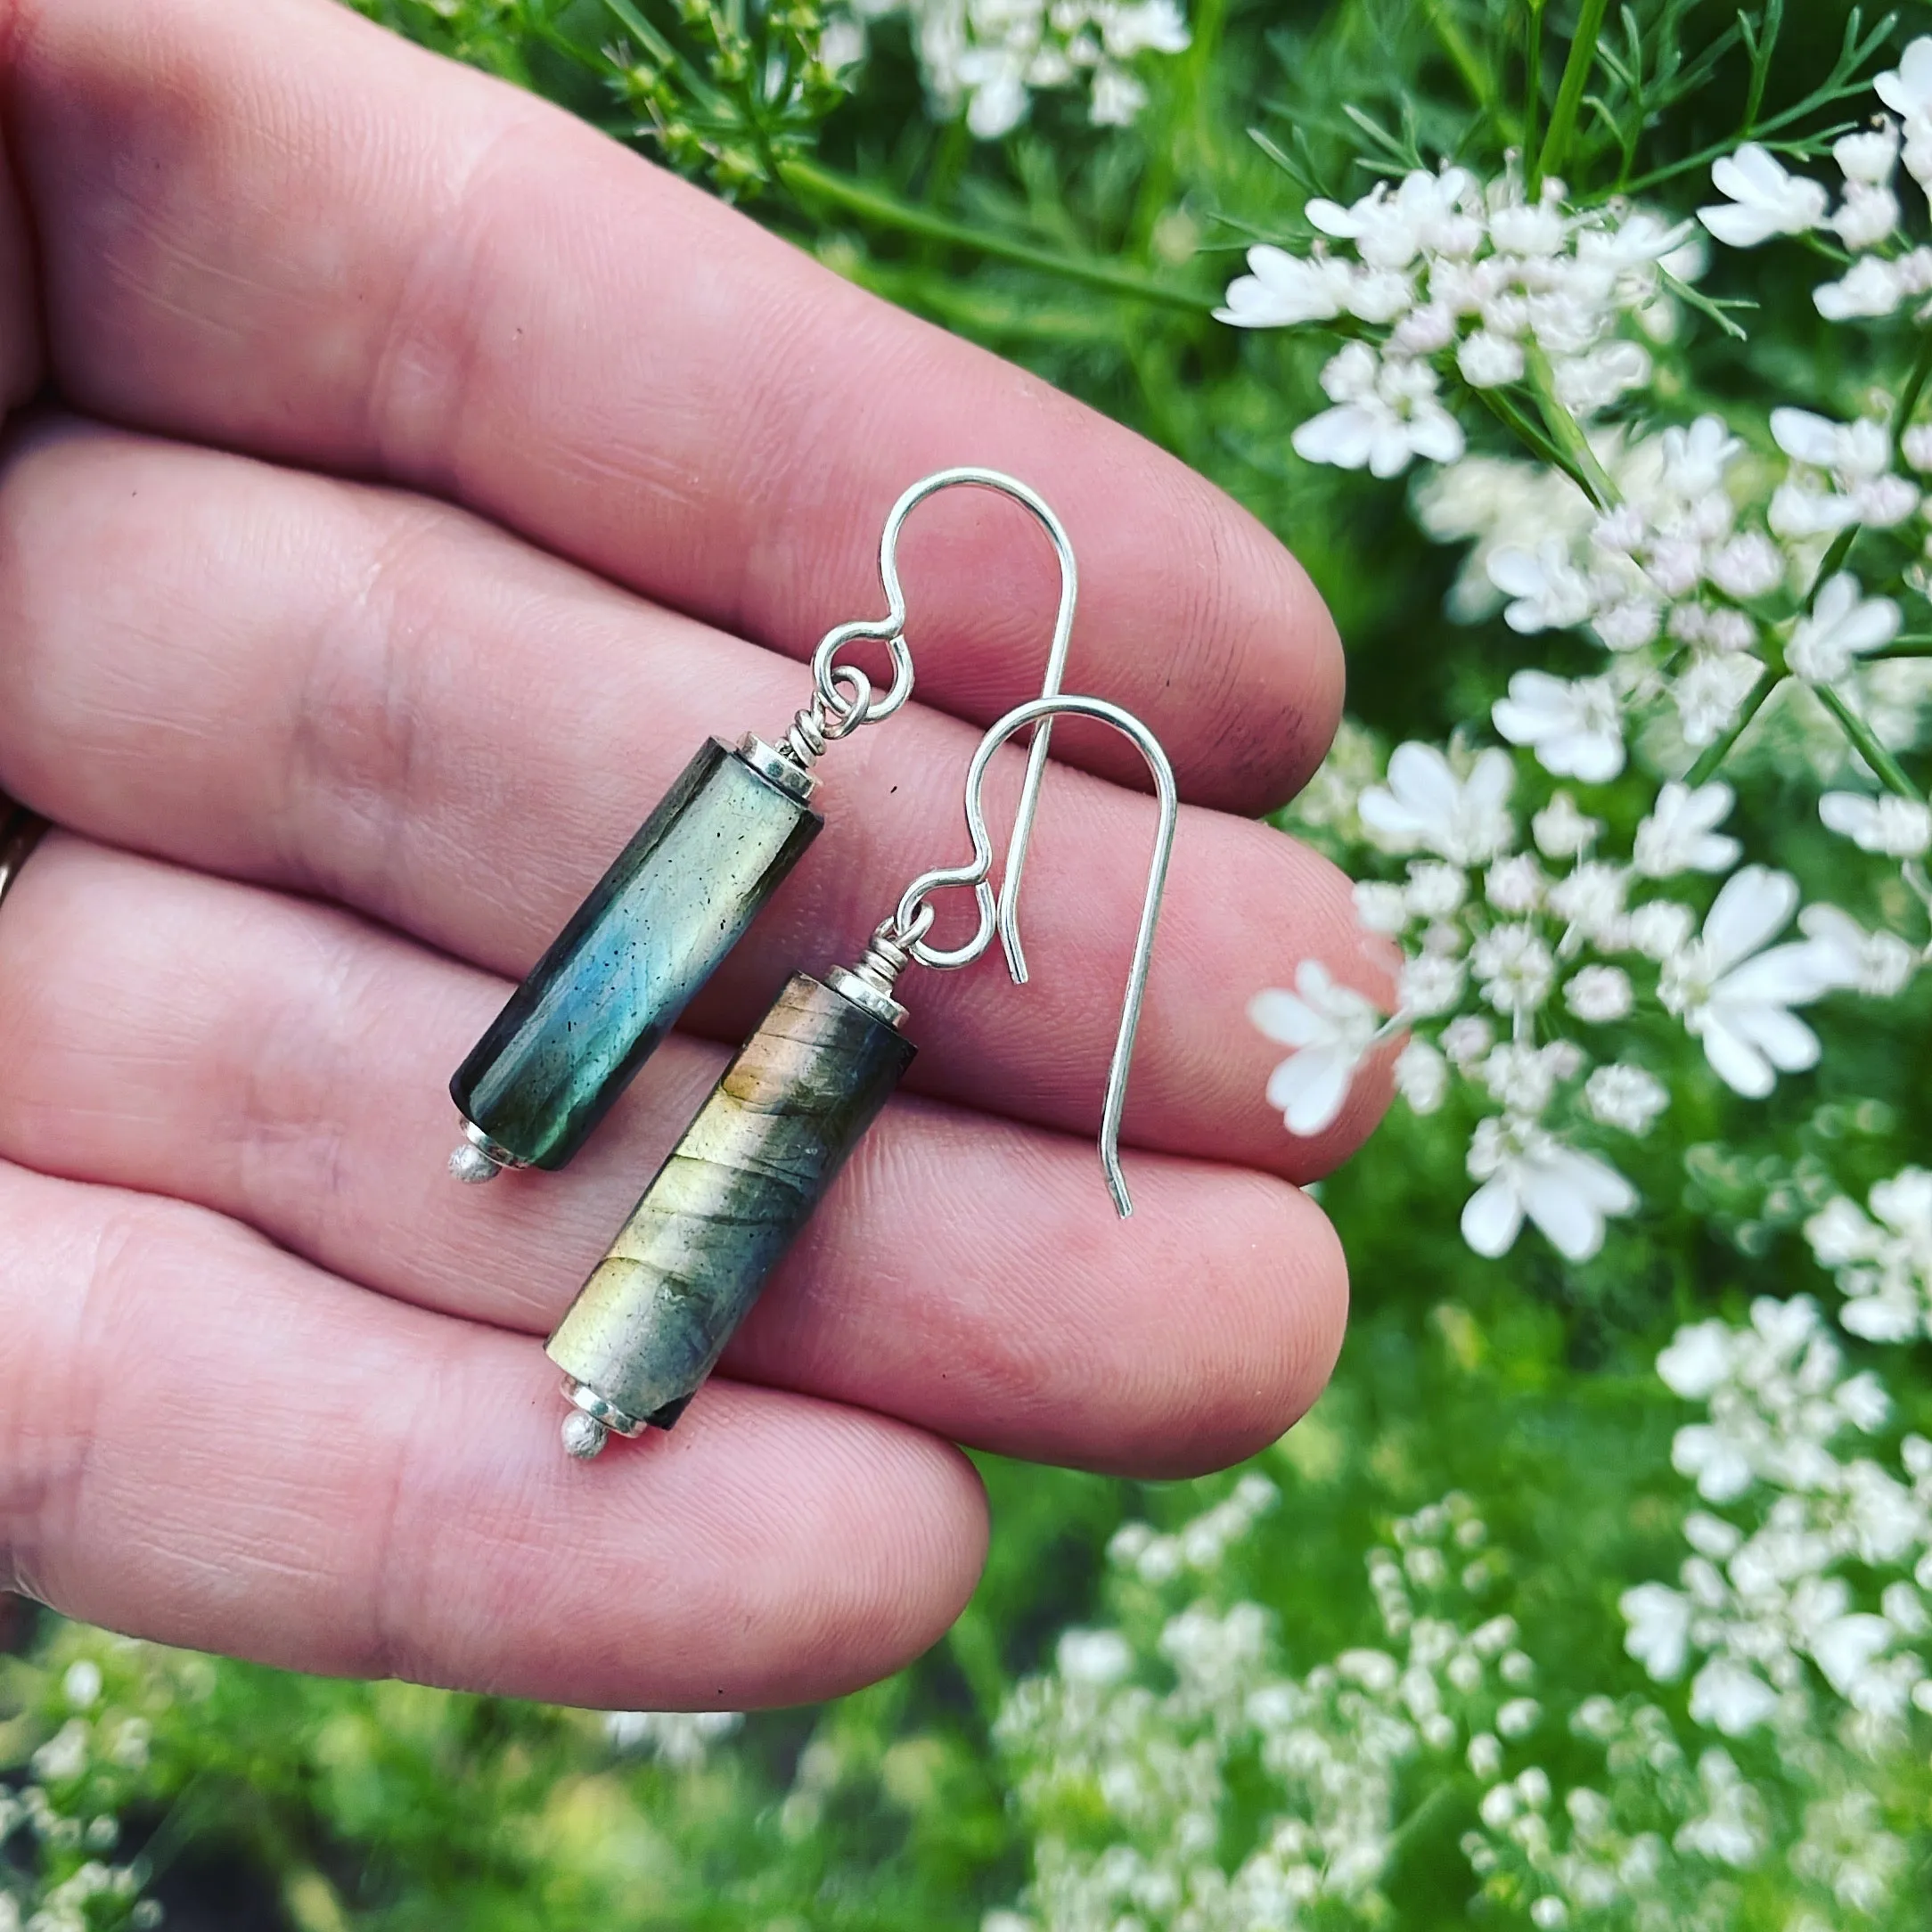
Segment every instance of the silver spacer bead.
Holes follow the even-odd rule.
[[[768,782],[798,803],[809,803],[820,782],[789,745],[784,748],[775,748],[752,733],[744,733],[735,749],[735,755]]]

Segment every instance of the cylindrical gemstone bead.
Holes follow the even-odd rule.
[[[709,1373],[770,1275],[902,1078],[916,1050],[894,1027],[806,974],[795,975],[655,1177],[630,1218],[547,1346],[550,1356],[577,1386],[634,1422],[669,1428]]]
[[[456,1074],[450,1091],[460,1111],[499,1152],[518,1164],[553,1170],[568,1164],[823,825],[820,815],[715,738],[699,752],[527,978]]]

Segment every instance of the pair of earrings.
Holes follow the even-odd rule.
[[[898,709],[911,694],[913,670],[895,553],[906,514],[934,491],[962,483],[1000,491],[1027,507],[1049,532],[1062,566],[1061,598],[1043,694],[1009,712],[981,738],[967,773],[964,811],[973,858],[913,880],[855,966],[792,977],[659,1170],[545,1348],[565,1376],[564,1447],[581,1460],[597,1456],[610,1437],[672,1428],[915,1057],[895,986],[908,963],[951,970],[976,963],[1000,935],[1015,983],[1027,980],[1016,903],[1054,716],[1077,714],[1111,724],[1141,749],[1156,783],[1159,824],[1099,1133],[1102,1166],[1119,1215],[1132,1212],[1118,1154],[1118,1129],[1178,812],[1176,782],[1160,743],[1140,720],[1108,700],[1060,691],[1077,587],[1071,546],[1052,512],[1026,487],[989,470],[953,470],[913,486],[888,517],[880,558],[889,616],[830,632],[814,658],[815,699],[778,749],[749,735],[735,751],[715,740],[700,752],[517,993],[452,1083],[467,1137],[450,1166],[460,1179],[487,1181],[505,1166],[564,1166],[800,855],[823,823],[809,808],[810,765],[829,742]],[[993,757],[1013,736],[1030,729],[1029,762],[998,897],[982,790]],[[973,891],[980,917],[972,939],[951,950],[929,944],[934,894],[957,887]],[[838,651],[862,639],[886,644],[895,679],[885,699]]]

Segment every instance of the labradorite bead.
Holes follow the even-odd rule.
[[[819,815],[772,783],[721,741],[712,740],[700,751],[543,957],[456,1074],[450,1091],[462,1114],[515,1161],[542,1168],[561,1168],[572,1158],[823,827]]]
[[[795,975],[659,1173],[548,1345],[548,1355],[566,1374],[634,1419],[668,1428],[708,1374],[770,1275],[902,1078],[916,1050],[897,1030],[809,976]]]

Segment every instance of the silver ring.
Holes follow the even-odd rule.
[[[46,821],[0,792],[0,904],[4,901],[26,863],[49,828]]]

